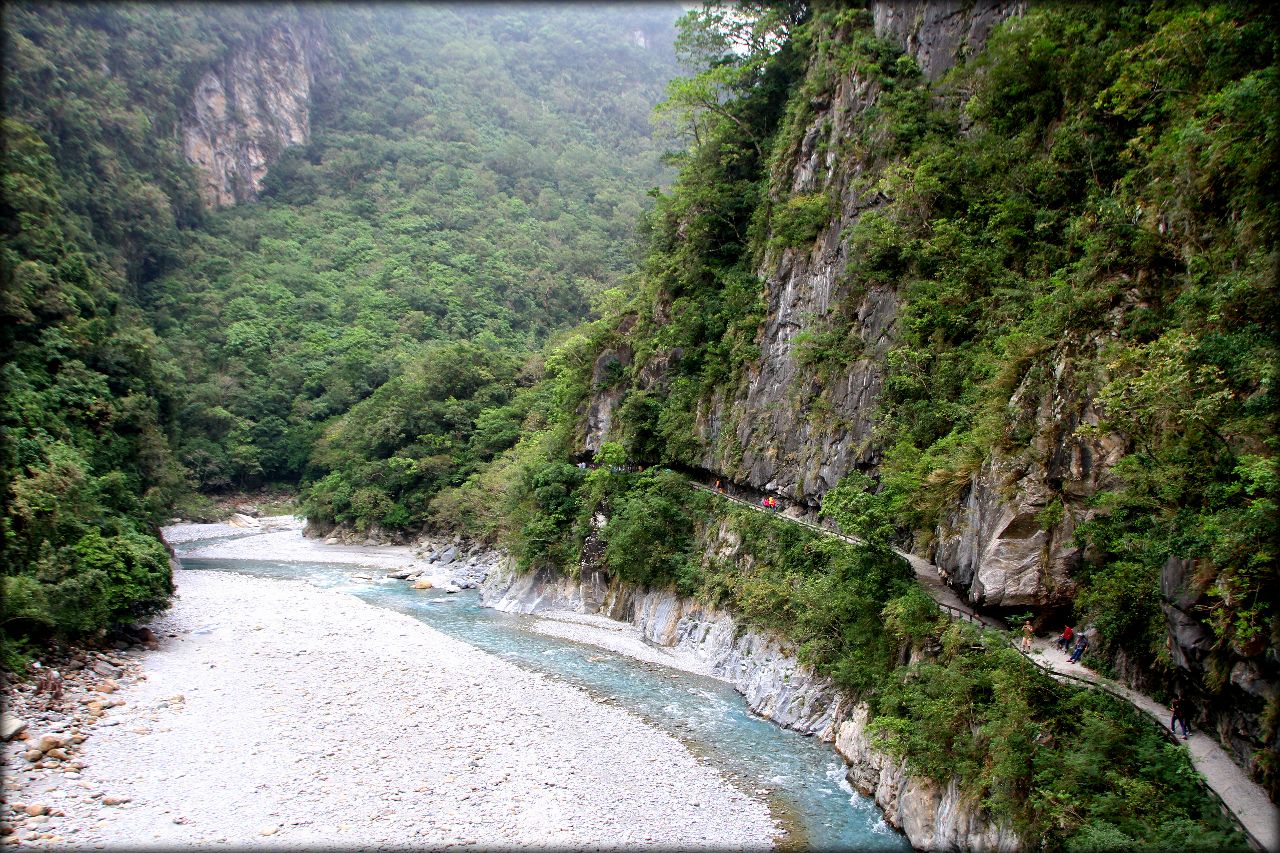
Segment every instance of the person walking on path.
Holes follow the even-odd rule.
[[[1029,620],[1025,620],[1022,630],[1023,632],[1023,637],[1021,645],[1021,650],[1024,655],[1031,651],[1034,632],[1033,626]]]
[[[1171,731],[1176,735],[1176,725],[1180,722],[1182,730],[1182,736],[1185,741],[1189,736],[1189,728],[1187,720],[1187,707],[1185,701],[1180,697],[1175,697],[1170,706],[1171,715],[1170,726]]]
[[[1070,663],[1079,663],[1082,656],[1088,648],[1088,640],[1086,635],[1082,633],[1078,635],[1076,644],[1070,658]]]

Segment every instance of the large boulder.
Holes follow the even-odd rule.
[[[15,737],[26,729],[27,722],[5,711],[0,717],[0,739],[7,742]]]

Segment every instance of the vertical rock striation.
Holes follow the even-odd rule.
[[[186,158],[199,170],[201,197],[209,208],[221,208],[256,199],[268,168],[284,149],[310,141],[312,97],[319,76],[328,73],[327,54],[319,31],[309,24],[288,20],[275,23],[259,38],[235,50],[201,78],[196,87],[181,130]]]
[[[904,51],[915,59],[925,77],[931,81],[936,80],[960,60],[967,59],[981,50],[993,28],[1006,18],[1024,13],[1027,5],[1021,0],[1013,2],[961,0],[887,0],[870,4],[876,36],[889,39],[901,45]]]
[[[1028,847],[1009,826],[986,819],[979,804],[961,794],[954,779],[945,787],[925,778],[909,776],[904,761],[892,757],[874,748],[868,729],[868,708],[860,703],[840,726],[835,739],[835,747],[849,765],[848,780],[863,795],[873,797],[889,823],[903,831],[915,849],[922,850],[964,850],[1009,853]]]

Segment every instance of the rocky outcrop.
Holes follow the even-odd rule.
[[[1090,499],[1113,483],[1111,469],[1129,447],[1122,436],[1098,431],[1099,414],[1093,402],[1097,379],[1088,380],[1075,374],[1079,347],[1062,345],[1052,362],[1052,370],[1029,371],[1009,399],[1011,431],[1025,430],[1032,438],[1026,448],[993,455],[972,475],[944,524],[936,529],[928,554],[950,585],[975,604],[989,608],[1050,609],[1069,606],[1076,590],[1073,580],[1084,554],[1074,538],[1076,528],[1097,511],[1089,507]],[[1088,342],[1091,348],[1101,348],[1101,339]]]
[[[744,697],[753,711],[783,726],[830,741],[847,702],[831,682],[797,663],[794,649],[771,633],[741,628],[731,614],[661,590],[645,590],[612,580],[604,571],[588,570],[576,579],[545,570],[517,576],[510,564],[490,575],[481,588],[486,605],[506,612],[525,613],[553,610],[603,614],[635,625],[647,640],[664,647],[687,652],[708,665],[708,671],[732,684]]]
[[[184,154],[198,171],[200,195],[209,208],[220,208],[256,199],[268,168],[284,149],[309,142],[311,130],[311,106],[318,79],[331,74],[328,55],[318,26],[298,20],[284,18],[268,28],[259,38],[232,52],[199,80],[184,118],[182,132]]]
[[[1169,636],[1168,649],[1174,668],[1173,683],[1161,683],[1162,689],[1175,691],[1189,702],[1192,725],[1214,732],[1217,738],[1256,780],[1262,775],[1260,764],[1269,751],[1273,758],[1276,753],[1273,716],[1280,703],[1280,681],[1276,674],[1276,654],[1263,654],[1264,647],[1216,648],[1213,636],[1196,614],[1207,605],[1207,585],[1200,561],[1170,557],[1161,572],[1161,601]],[[1122,656],[1117,662],[1118,674],[1127,682],[1149,691],[1153,685],[1144,684],[1146,673]],[[1215,692],[1206,688],[1216,679],[1221,683]],[[1259,638],[1258,645],[1265,645],[1266,638]],[[1267,791],[1275,799],[1275,790]]]
[[[748,365],[737,383],[725,386],[700,403],[694,417],[701,457],[697,464],[754,489],[782,495],[813,507],[849,471],[875,469],[880,455],[873,439],[873,419],[880,396],[886,356],[893,345],[899,297],[895,289],[859,281],[848,272],[855,251],[847,237],[860,218],[886,201],[877,189],[858,179],[869,166],[855,157],[842,156],[843,141],[856,137],[880,95],[880,84],[853,71],[836,79],[828,91],[812,100],[812,111],[784,173],[774,175],[774,191],[781,195],[824,194],[834,201],[837,212],[811,245],[783,248],[768,254],[757,273],[764,286],[767,311],[758,335],[759,359]],[[959,60],[980,50],[993,26],[1024,7],[1016,2],[886,2],[870,5],[876,35],[896,41],[917,60],[929,80],[936,79]],[[589,451],[605,440],[622,394],[615,387],[592,398],[583,444]],[[814,365],[805,352],[806,341],[834,330],[848,336],[843,348],[854,355],[828,370]],[[680,353],[659,351],[637,371],[637,390],[662,389],[664,365],[678,359]],[[666,307],[658,304],[656,317],[661,323]]]
[[[754,712],[782,726],[832,742],[849,764],[848,779],[859,791],[876,799],[890,823],[904,832],[915,849],[1006,851],[1021,849],[1020,841],[1014,833],[987,820],[979,804],[962,798],[954,784],[944,787],[906,773],[905,765],[874,749],[866,732],[866,706],[855,706],[833,683],[800,664],[789,644],[774,634],[741,626],[730,612],[705,606],[667,590],[646,590],[613,580],[603,571],[587,569],[577,579],[546,570],[519,575],[510,560],[489,575],[480,589],[486,605],[508,612],[527,613],[561,610],[583,613],[599,613],[634,624],[646,639],[660,646],[689,653],[709,665],[710,672],[734,685]]]
[[[875,35],[901,44],[905,52],[914,58],[927,80],[936,80],[952,66],[981,50],[995,25],[1011,16],[1023,14],[1026,2],[978,2],[962,0],[887,0],[871,3]]]
[[[872,441],[873,417],[881,389],[884,359],[893,342],[893,323],[898,311],[898,296],[892,288],[864,287],[845,274],[851,259],[851,246],[844,236],[864,213],[882,201],[876,192],[849,180],[856,168],[836,157],[840,140],[853,135],[863,113],[874,105],[880,86],[852,74],[838,80],[830,97],[819,105],[801,139],[787,184],[790,194],[827,193],[839,199],[839,213],[809,248],[784,248],[757,272],[764,284],[768,309],[759,334],[760,359],[749,365],[738,386],[719,391],[697,411],[697,425],[705,452],[701,464],[757,489],[778,493],[813,505],[849,471],[874,466],[880,457]],[[859,356],[824,380],[803,358],[800,349],[806,336],[827,332],[834,326],[846,326]]]
[[[626,390],[624,385],[614,380],[616,376],[632,363],[632,353],[630,347],[622,346],[616,349],[607,349],[598,356],[593,366],[592,387],[597,390],[586,402],[586,436],[583,443],[585,450],[593,454],[599,450],[611,432],[614,413]]]
[[[965,850],[1010,853],[1028,846],[1008,825],[992,821],[977,802],[961,793],[955,781],[943,786],[931,780],[908,775],[904,760],[896,759],[874,748],[868,729],[869,715],[866,705],[859,704],[848,718],[841,723],[835,739],[836,749],[849,765],[847,780],[863,795],[871,797],[884,812],[886,821],[906,834],[914,848],[921,850]]]

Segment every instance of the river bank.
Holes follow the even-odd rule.
[[[377,609],[350,596],[294,582],[179,570],[175,605],[152,623],[157,648],[129,654],[140,667],[135,681],[122,681],[112,697],[122,701],[91,724],[63,722],[64,731],[85,730],[72,779],[64,768],[33,768],[16,742],[6,745],[6,803],[43,808],[42,820],[7,837],[20,844],[84,847],[278,846],[417,847],[475,844],[481,846],[766,848],[779,831],[764,802],[732,786],[676,740],[628,711],[593,700],[586,692],[514,666],[402,615]],[[255,548],[261,558],[310,559],[334,549],[289,533],[291,546],[309,554],[275,551],[270,532],[221,543],[238,555]],[[411,548],[342,549],[347,563],[356,549],[366,564],[392,570],[420,559]],[[27,733],[36,739],[58,723],[44,720]]]

